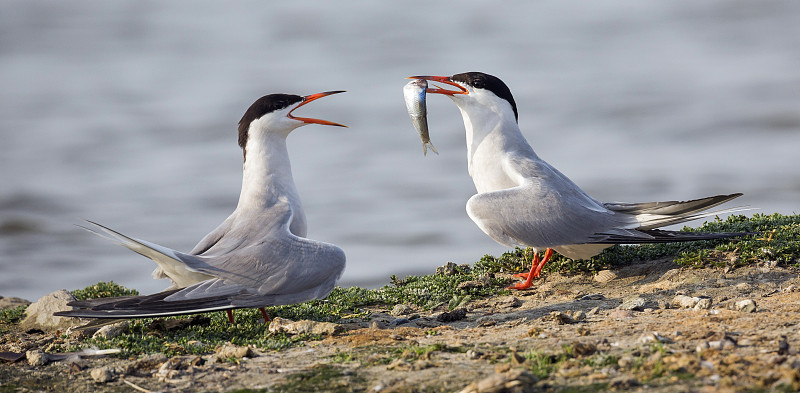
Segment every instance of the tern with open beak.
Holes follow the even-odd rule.
[[[480,72],[468,72],[451,76],[414,76],[410,79],[422,79],[454,87],[450,89],[440,87],[427,89],[427,93],[447,95],[460,109],[466,130],[466,141],[468,153],[468,170],[478,192],[469,199],[466,206],[468,215],[491,238],[504,246],[529,248],[533,250],[532,269],[521,276],[526,280],[511,288],[528,289],[554,251],[573,259],[588,259],[614,244],[661,243],[716,239],[746,235],[741,233],[690,233],[655,229],[661,227],[719,214],[745,210],[740,208],[711,212],[703,211],[735,198],[742,194],[721,195],[693,200],[639,203],[602,203],[589,196],[568,178],[537,155],[519,130],[516,104],[509,88],[497,77]],[[545,253],[540,261],[538,254],[539,250]]]
[[[294,129],[309,124],[344,126],[330,121],[294,116],[293,111],[313,101],[343,91],[332,91],[307,96],[272,94],[259,98],[247,110],[239,123],[238,141],[244,153],[242,189],[237,207],[232,214],[213,231],[207,235],[188,253],[179,252],[156,244],[132,238],[95,223],[91,231],[101,235],[155,261],[157,265],[152,277],[170,279],[173,285],[165,291],[149,295],[86,300],[69,303],[75,310],[54,313],[61,316],[100,318],[135,318],[190,314],[225,310],[233,324],[232,308],[260,308],[266,323],[269,319],[263,307],[298,303],[325,297],[333,288],[345,268],[345,253],[335,245],[306,238],[307,228],[305,214],[292,175],[286,139]]]

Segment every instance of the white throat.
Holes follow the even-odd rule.
[[[243,175],[242,188],[238,205],[236,211],[241,214],[255,215],[269,208],[276,203],[278,197],[285,196],[290,202],[293,213],[293,218],[290,227],[290,231],[299,237],[305,237],[307,230],[305,214],[292,175],[290,161],[286,143],[286,136],[268,132],[250,132],[245,148],[246,157],[243,167]]]
[[[510,105],[494,95],[493,99],[477,99],[455,100],[461,111],[465,126],[468,155],[468,169],[476,188],[479,193],[511,188],[519,185],[519,179],[506,172],[504,162],[522,149],[525,155],[535,155],[520,131]]]

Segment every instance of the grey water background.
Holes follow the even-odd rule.
[[[467,217],[463,205],[475,191],[467,172],[463,124],[456,106],[443,96],[429,96],[428,107],[432,141],[441,154],[424,156],[403,104],[402,89],[409,75],[446,75],[477,70],[500,76],[510,87],[519,106],[521,128],[536,151],[599,200],[646,201],[693,198],[722,193],[744,192],[735,203],[756,206],[764,213],[800,211],[800,1],[642,1],[422,2],[243,1],[231,2],[163,1],[45,1],[11,0],[0,2],[0,295],[35,299],[58,288],[74,289],[109,279],[149,294],[169,285],[150,278],[153,262],[76,227],[88,218],[133,236],[186,251],[234,210],[241,184],[241,152],[236,142],[236,123],[254,99],[272,92],[307,94],[345,88],[349,93],[324,98],[298,112],[350,125],[349,129],[315,126],[301,127],[288,138],[294,175],[307,212],[310,237],[341,245],[349,260],[341,284],[375,286],[388,282],[389,275],[428,273],[446,262],[466,263],[506,250],[484,235]]]

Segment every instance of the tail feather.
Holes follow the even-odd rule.
[[[157,261],[163,258],[168,258],[174,260],[183,264],[176,251],[169,248],[145,241],[129,237],[125,235],[95,222],[87,220],[87,222],[95,226],[98,230],[78,225],[82,228],[97,235],[117,243],[141,255]]]
[[[741,196],[741,192],[736,194],[721,195],[686,201],[674,201],[639,203],[606,203],[605,205],[608,209],[618,213],[633,215],[640,224],[639,230],[648,230],[713,216],[751,210],[749,206],[743,206],[709,212],[704,211]]]
[[[218,296],[198,299],[175,301],[163,300],[179,290],[175,290],[169,290],[145,296],[130,296],[110,298],[102,298],[71,302],[67,304],[77,308],[70,311],[60,311],[53,314],[60,316],[92,318],[140,318],[182,315],[243,308],[234,304],[229,296]]]
[[[653,229],[649,230],[639,230],[636,236],[629,236],[618,234],[609,234],[602,238],[591,243],[610,244],[626,244],[665,243],[710,240],[726,239],[752,235],[757,233],[741,232],[703,233],[675,231]]]

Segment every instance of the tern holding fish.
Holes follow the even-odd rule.
[[[524,137],[518,125],[517,107],[509,88],[497,77],[480,72],[468,72],[451,76],[414,76],[410,79],[423,79],[448,85],[456,89],[431,88],[426,92],[449,96],[460,109],[465,127],[468,153],[468,170],[478,192],[467,201],[467,214],[486,234],[499,243],[509,247],[520,246],[534,250],[530,273],[520,275],[526,281],[511,288],[528,289],[554,251],[573,259],[588,259],[614,244],[660,243],[720,239],[748,235],[744,233],[698,233],[661,230],[656,228],[707,217],[749,209],[739,208],[710,212],[706,210],[740,196],[739,193],[713,196],[694,200],[638,203],[602,203],[589,196],[566,176],[538,156]],[[540,250],[545,252],[541,262],[537,254]]]
[[[426,99],[427,81],[423,79],[414,79],[407,84],[404,88],[404,97],[407,110],[413,125],[417,131],[423,144],[423,152],[426,156],[428,147],[435,153],[438,154],[438,152],[430,141],[428,129],[427,118]]]

